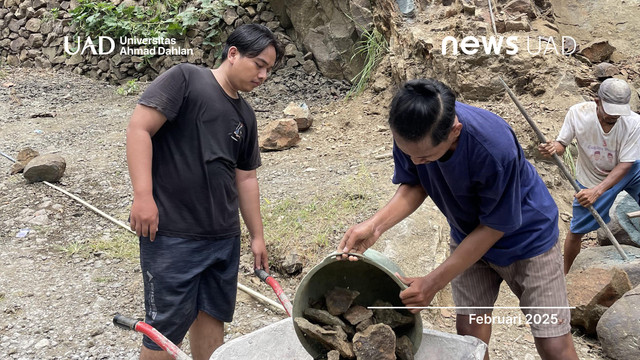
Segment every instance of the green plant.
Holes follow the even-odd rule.
[[[269,247],[270,257],[276,259],[285,257],[289,252],[294,251],[305,258],[313,260],[318,256],[326,255],[327,249],[335,247],[349,227],[371,215],[380,204],[380,199],[377,195],[377,187],[372,176],[366,167],[360,166],[356,175],[350,177],[337,187],[334,192],[319,192],[310,196],[300,197],[289,197],[277,202],[264,199],[261,208],[263,216],[265,239]],[[242,239],[247,242],[247,235]]]
[[[86,249],[86,244],[80,241],[75,241],[65,245],[59,245],[56,247],[58,251],[65,253],[70,256],[77,255],[75,254],[79,254],[82,252]]]
[[[46,12],[42,15],[42,19],[44,22],[53,21],[57,19],[60,13],[59,10],[59,8],[53,8]]]
[[[136,259],[139,255],[139,242],[137,237],[129,232],[120,231],[110,234],[109,236],[90,240],[88,248],[89,252],[93,254],[98,253],[102,253],[106,256],[111,258],[130,259]]]
[[[214,46],[219,45],[219,28],[223,13],[228,7],[237,5],[236,0],[200,0],[197,6],[189,7],[181,11],[184,2],[175,0],[150,0],[147,6],[128,6],[123,3],[117,6],[107,1],[98,2],[86,0],[79,0],[76,8],[71,11],[73,21],[79,30],[91,36],[130,37],[148,38],[184,35],[189,28],[201,21],[208,21],[208,26],[205,30],[206,35],[203,44]]]
[[[374,27],[373,29],[369,30],[362,28],[363,32],[361,38],[356,44],[355,51],[351,58],[352,62],[357,56],[364,56],[364,65],[362,69],[351,81],[353,85],[347,94],[347,98],[361,93],[365,88],[373,72],[386,53],[389,52],[388,43],[385,37]]]
[[[120,87],[116,90],[116,93],[123,96],[133,95],[137,95],[140,91],[140,89],[137,83],[137,79],[133,79],[131,80],[130,80],[124,85]]]
[[[86,0],[79,0],[76,8],[70,11],[74,24],[82,31],[91,36],[132,37],[150,38],[181,34],[185,31],[177,18],[179,3],[170,1],[165,2],[153,1],[148,7],[136,6],[127,6],[125,2],[117,6],[110,2],[102,1],[98,2]]]

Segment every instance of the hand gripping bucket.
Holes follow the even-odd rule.
[[[303,317],[304,310],[313,302],[323,298],[325,293],[335,287],[341,287],[359,291],[360,295],[354,300],[354,304],[365,306],[371,306],[377,299],[390,303],[394,306],[403,306],[398,294],[407,287],[393,274],[397,273],[404,276],[398,267],[389,259],[377,251],[370,249],[361,254],[353,254],[359,257],[359,261],[335,260],[337,253],[329,255],[319,264],[314,267],[303,279],[297,289],[294,300],[292,318]],[[423,329],[420,314],[412,314],[405,310],[400,310],[403,315],[414,316],[414,325],[395,331],[398,337],[405,335],[409,337],[413,344],[414,354],[418,349],[422,340]],[[314,358],[325,355],[327,351],[321,344],[305,336],[294,322],[294,329],[299,340],[308,353]]]

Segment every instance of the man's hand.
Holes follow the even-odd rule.
[[[436,293],[442,288],[430,274],[423,277],[404,277],[396,273],[396,277],[403,283],[409,287],[401,292],[400,293],[400,298],[405,306],[410,307],[425,307],[430,305]],[[410,309],[410,313],[418,313],[422,309]]]
[[[589,189],[583,189],[574,196],[583,207],[592,206],[596,201],[602,194],[599,190],[595,188]]]
[[[557,151],[555,146],[554,141],[549,141],[545,143],[541,143],[538,147],[538,149],[542,156],[547,158],[553,156]]]
[[[254,256],[254,269],[262,269],[269,273],[270,273],[269,269],[268,260],[268,255],[264,239],[262,238],[255,238],[251,240],[251,250]]]
[[[130,227],[132,231],[135,231],[137,236],[142,236],[149,237],[151,241],[155,241],[156,233],[158,229],[159,220],[158,209],[152,195],[147,196],[134,196],[134,200],[132,206],[130,216]]]
[[[346,253],[363,253],[376,242],[380,234],[376,234],[374,225],[372,220],[370,219],[359,224],[352,226],[344,235],[338,246],[337,251],[344,253],[337,259],[346,259],[347,257]],[[359,259],[354,256],[348,256],[349,261],[356,261]]]

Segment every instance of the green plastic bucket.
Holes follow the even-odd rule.
[[[328,256],[305,276],[297,288],[293,304],[293,318],[302,317],[305,309],[309,307],[311,303],[323,299],[325,292],[336,287],[346,288],[359,291],[360,295],[354,300],[354,304],[365,306],[371,306],[375,300],[380,300],[390,303],[394,306],[403,306],[398,294],[407,287],[393,274],[397,273],[404,276],[400,269],[389,259],[377,251],[370,249],[361,254],[353,254],[359,257],[359,261],[335,260],[337,252]],[[406,310],[399,310],[404,315],[413,316],[415,321],[412,326],[397,329],[396,333],[398,337],[405,335],[409,337],[413,344],[414,353],[416,353],[421,343],[423,330],[420,314],[412,314]],[[294,328],[297,336],[303,346],[314,359],[327,354],[327,350],[318,342],[305,336],[294,322]]]

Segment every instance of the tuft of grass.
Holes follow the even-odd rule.
[[[139,243],[136,236],[124,231],[118,231],[99,238],[95,238],[84,241],[75,241],[64,246],[57,246],[57,250],[67,254],[69,256],[77,255],[85,257],[88,257],[94,254],[99,253],[108,258],[131,259],[136,259],[139,255]]]
[[[333,193],[319,192],[311,196],[301,197],[290,197],[274,202],[264,199],[262,210],[265,236],[271,259],[284,259],[291,251],[295,252],[304,259],[312,261],[333,251],[348,228],[365,219],[379,208],[380,199],[377,195],[375,180],[366,167],[361,165],[356,174],[351,176],[340,184]],[[246,233],[242,240],[248,244]]]
[[[389,51],[387,39],[374,27],[370,30],[363,29],[362,37],[356,44],[355,51],[351,58],[352,62],[357,56],[364,55],[365,59],[363,68],[351,81],[353,85],[347,94],[347,98],[357,95],[365,89],[368,82],[375,69],[384,56]]]
[[[87,248],[87,244],[81,241],[75,241],[65,245],[57,245],[56,248],[57,250],[66,254],[69,256],[72,256],[77,254],[81,254],[85,252]]]
[[[117,94],[122,96],[135,95],[139,94],[140,90],[140,88],[138,84],[136,79],[131,79],[133,80],[130,80],[124,85],[118,88],[117,88],[116,92]]]
[[[92,254],[100,252],[111,258],[128,259],[135,259],[139,257],[139,242],[136,236],[128,232],[118,231],[105,238],[94,239],[89,242],[89,249]]]

